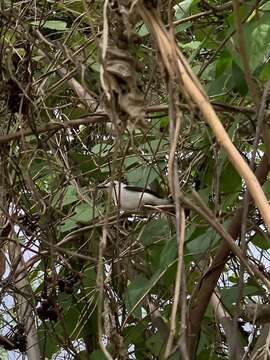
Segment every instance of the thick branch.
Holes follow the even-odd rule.
[[[14,276],[14,286],[19,291],[14,293],[14,298],[16,299],[18,310],[18,323],[23,325],[24,330],[26,335],[27,343],[26,353],[29,360],[37,360],[41,359],[38,336],[35,322],[35,318],[32,306],[31,301],[33,295],[31,287],[28,280],[20,245],[17,241],[9,243],[9,254],[10,260],[12,267],[13,272],[16,273],[16,271],[19,267],[21,270],[19,276]]]
[[[230,249],[227,243],[223,241],[218,250],[210,268],[209,269],[202,279],[195,304],[190,311],[189,320],[189,347],[190,353],[193,353],[196,347],[197,338],[200,328],[202,319],[218,281],[220,276],[223,271],[225,264],[230,254]],[[242,204],[237,210],[229,228],[228,232],[235,240],[239,237],[241,230],[243,209]],[[267,155],[264,156],[260,165],[255,173],[261,185],[266,181],[270,166]]]
[[[155,40],[163,61],[163,63],[170,77],[174,79],[178,77],[183,92],[186,97],[192,99],[194,103],[198,106],[203,115],[205,120],[212,129],[219,143],[223,147],[236,170],[245,181],[249,191],[258,207],[268,229],[270,231],[270,207],[267,199],[256,177],[233,144],[212,106],[199,81],[192,71],[184,56],[176,44],[171,39],[160,19],[157,12],[149,11],[141,2],[139,9],[139,13],[149,28]]]
[[[233,320],[230,315],[226,310],[220,300],[216,293],[214,292],[211,297],[211,304],[215,312],[215,316],[218,322],[222,325],[227,341],[228,345],[228,349],[231,360],[234,357],[235,360],[239,360],[243,359],[244,354],[244,350],[241,344],[241,334],[238,329],[234,330],[234,324]]]

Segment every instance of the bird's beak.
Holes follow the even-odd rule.
[[[107,187],[104,183],[104,185],[101,184],[96,187],[99,189],[106,189]]]

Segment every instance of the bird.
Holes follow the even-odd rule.
[[[145,205],[159,206],[172,204],[172,199],[168,198],[163,198],[151,190],[146,188],[128,185],[118,181],[112,181],[98,186],[100,189],[105,187],[108,191],[112,191],[112,199],[115,205],[120,207],[121,210],[133,210],[141,208]]]

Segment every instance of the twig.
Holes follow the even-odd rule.
[[[243,65],[245,77],[250,94],[253,101],[257,109],[259,105],[259,94],[258,89],[255,82],[253,81],[248,57],[247,55],[245,43],[245,39],[242,26],[242,21],[240,13],[240,1],[238,0],[233,0],[233,6],[235,23],[236,33],[238,38],[238,42],[239,52]]]

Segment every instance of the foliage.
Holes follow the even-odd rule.
[[[245,259],[253,264],[264,278],[268,279],[269,234],[259,212],[249,200],[244,182],[199,110],[192,102],[180,80],[170,78],[158,48],[153,32],[142,19],[136,7],[143,6],[159,15],[163,24],[173,24],[175,41],[203,86],[223,126],[239,152],[252,169],[257,169],[265,193],[269,199],[268,156],[268,82],[270,74],[270,0],[224,2],[219,0],[149,1],[107,1],[92,1],[74,0],[52,1],[20,1],[6,0],[1,2],[1,68],[0,195],[2,249],[0,267],[3,273],[0,346],[9,351],[24,352],[17,340],[18,328],[25,326],[17,295],[22,296],[31,308],[34,328],[37,334],[42,358],[53,359],[156,359],[240,359],[244,346],[249,357],[255,353],[263,331],[255,316],[251,323],[245,315],[245,305],[251,302],[263,304],[268,301],[268,289],[229,248],[212,223],[219,222],[235,240],[241,239],[239,247]],[[166,209],[142,209],[126,213],[116,207],[97,185],[111,179],[125,181],[135,186],[148,187],[165,197],[171,195],[178,201],[175,185],[192,203],[188,206],[182,198],[180,206],[185,208],[185,222],[179,220],[181,210],[176,208],[176,216]],[[28,285],[18,290],[16,279],[24,270]],[[16,243],[23,257],[14,262],[10,245]],[[184,254],[179,253],[180,238],[185,228]],[[221,302],[217,308],[211,295],[214,290]],[[203,296],[208,286],[214,286],[208,298]],[[181,123],[179,135],[175,139],[177,120]],[[192,204],[201,208],[203,214],[210,215],[210,222]],[[229,332],[224,323],[224,318],[230,319]],[[203,309],[200,317],[194,315],[201,305]],[[197,341],[189,340],[194,330]],[[173,178],[169,165],[173,158]]]

